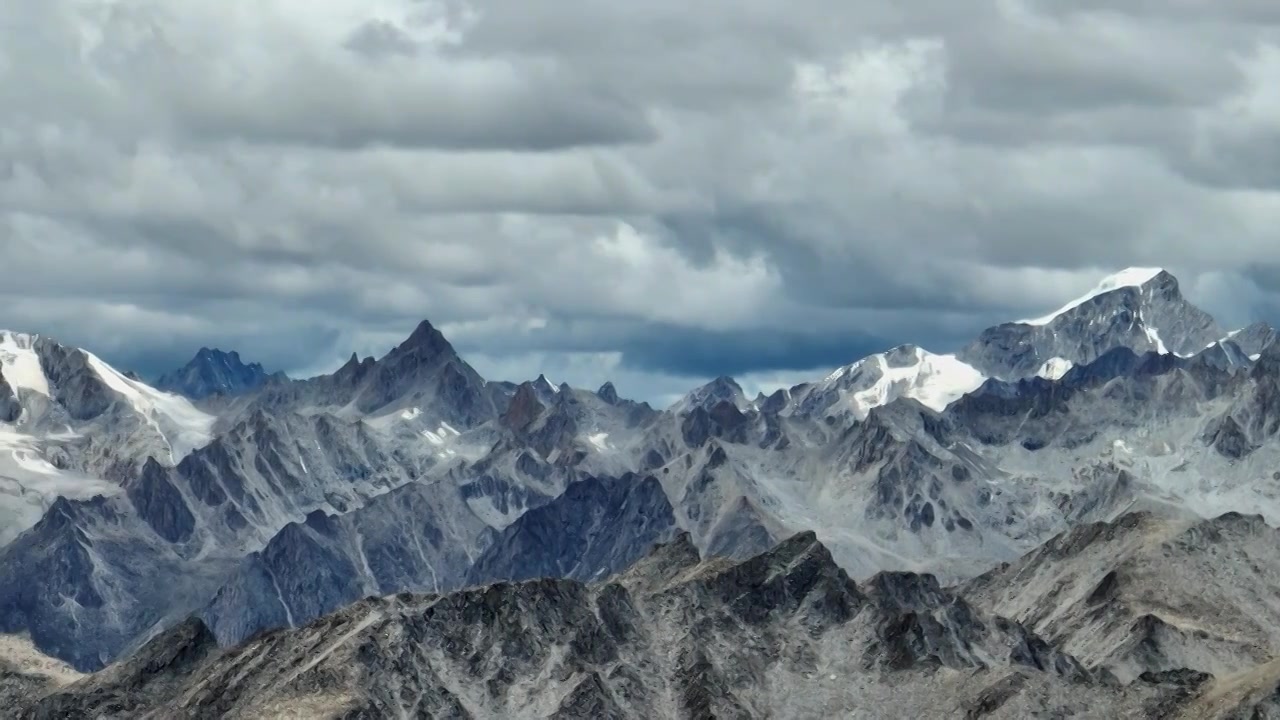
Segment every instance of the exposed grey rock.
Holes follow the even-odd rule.
[[[523,431],[533,424],[543,412],[545,408],[537,392],[531,383],[524,383],[518,387],[509,405],[500,419],[502,425],[516,432]]]
[[[462,429],[471,428],[497,417],[509,400],[509,391],[500,384],[487,385],[471,366],[461,360],[444,336],[427,321],[423,321],[407,339],[380,359],[352,357],[348,363],[331,375],[285,383],[269,383],[251,400],[251,406],[274,412],[320,408],[344,416],[383,413],[414,408],[430,414],[429,420],[436,423],[445,422]]]
[[[36,526],[0,551],[0,632],[28,631],[37,648],[82,669],[99,668],[149,634],[206,605],[247,554],[261,547],[287,524],[317,509],[354,511],[378,495],[419,478],[436,461],[430,456],[404,455],[362,423],[347,423],[325,415],[276,417],[257,412],[204,448],[195,451],[172,469],[150,460],[135,475],[124,479],[125,494],[82,501],[58,500]]]
[[[169,476],[169,471],[153,459],[148,459],[138,477],[128,483],[126,489],[129,499],[140,517],[164,540],[170,543],[182,543],[191,538],[195,528],[195,518],[182,495],[173,484]],[[225,495],[219,493],[218,500],[225,500]]]
[[[1280,659],[1280,617],[1272,606],[1258,601],[1280,590],[1280,556],[1275,550],[1280,533],[1257,517],[1229,514],[1210,520],[1169,519],[1137,512],[1111,522],[1082,525],[1058,537],[1026,557],[965,584],[959,591],[979,604],[1021,622],[1084,663],[1091,671],[1104,672],[1127,684],[1146,674],[1190,670],[1222,679],[1257,671]]]
[[[1121,689],[1095,676],[1018,624],[974,609],[927,577],[901,575],[880,577],[863,593],[811,534],[802,534],[747,562],[699,561],[685,535],[660,548],[613,581],[595,584],[549,579],[500,584],[448,594],[367,599],[300,628],[269,633],[228,651],[216,652],[210,632],[196,620],[155,638],[133,658],[29,705],[17,717],[246,718],[297,714],[317,718],[396,717],[405,715],[461,717],[858,717],[1043,716],[1145,717],[1143,708],[1167,698],[1174,679],[1156,679]]]
[[[23,409],[17,398],[16,394],[4,377],[2,369],[0,369],[0,422],[9,423],[15,422],[21,417]]]
[[[607,403],[612,404],[616,404],[620,399],[616,389],[612,382],[607,382],[601,386],[597,392],[598,396]]]
[[[1275,329],[1265,322],[1259,322],[1250,325],[1243,329],[1230,335],[1230,341],[1237,345],[1246,356],[1251,356],[1259,354],[1265,349],[1274,344],[1277,338],[1277,333]]]
[[[367,596],[407,592],[441,592],[461,587],[475,556],[493,543],[493,531],[471,512],[458,489],[411,483],[374,499],[358,511],[334,516],[315,510],[304,522],[287,525],[260,551],[251,553],[217,593],[201,615],[223,645],[237,643],[262,630],[299,625]]]
[[[54,401],[62,408],[71,419],[78,421],[91,420],[105,413],[119,399],[90,366],[87,356],[80,350],[63,346],[48,338],[40,338],[35,344],[42,368],[50,383]]]
[[[1100,294],[1063,313],[1044,325],[1009,323],[990,328],[958,354],[959,358],[991,377],[1010,380],[1032,376],[1050,359],[1061,358],[1078,365],[1091,363],[1113,348],[1124,347],[1138,353],[1161,351],[1182,355],[1196,354],[1223,337],[1225,333],[1208,314],[1188,303],[1182,295],[1176,278],[1166,272],[1161,272],[1140,287],[1124,287]]]
[[[655,545],[669,540],[677,531],[671,506],[657,478],[628,475],[620,478],[590,478],[571,484],[561,497],[528,512],[503,531],[500,537],[478,558],[468,574],[469,584],[482,584],[499,580],[523,580],[543,577],[566,578],[588,581],[610,576],[628,568]]]
[[[742,411],[749,409],[751,405],[740,385],[732,377],[722,376],[691,392],[669,409],[673,414],[680,415],[699,408],[709,410],[722,403],[726,403]]]
[[[706,534],[706,553],[711,556],[716,556],[743,559],[763,552],[777,543],[779,539],[775,536],[776,526],[772,530],[765,514],[758,509],[748,498],[742,497],[722,514]]]

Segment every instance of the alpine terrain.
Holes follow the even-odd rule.
[[[293,380],[230,352],[202,349],[191,363],[150,385],[84,351],[35,334],[0,333],[0,702],[18,718],[715,718],[917,717],[1280,718],[1280,352],[1273,328],[1225,328],[1184,298],[1177,279],[1164,270],[1131,268],[1042,317],[994,326],[948,354],[908,345],[857,360],[809,383],[751,398],[734,379],[722,376],[663,409],[623,398],[611,383],[593,391],[537,379],[517,384],[484,379],[428,321],[381,358],[354,356],[333,374]]]

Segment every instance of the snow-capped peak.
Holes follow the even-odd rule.
[[[863,418],[874,408],[885,405],[899,398],[911,398],[939,412],[956,400],[981,386],[988,379],[975,368],[959,359],[953,354],[939,355],[915,346],[906,345],[869,357],[837,370],[796,400],[802,405],[809,405],[807,412],[818,410],[826,412],[838,405],[852,411],[856,417]],[[818,402],[826,407],[814,408],[809,399],[823,398]]]
[[[1106,277],[1095,287],[1087,293],[1071,301],[1052,313],[1038,318],[1018,321],[1021,325],[1047,325],[1059,316],[1079,306],[1100,295],[1127,287],[1141,287],[1166,271],[1162,268],[1131,267]]]

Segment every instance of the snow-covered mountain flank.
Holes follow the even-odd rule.
[[[731,377],[717,378],[663,411],[621,397],[611,384],[592,392],[538,379],[518,384],[484,380],[427,321],[383,358],[353,358],[334,374],[299,381],[272,375],[230,353],[205,351],[158,390],[113,369],[89,353],[25,334],[0,334],[0,629],[80,671],[107,670],[67,687],[23,682],[31,716],[174,717],[269,716],[297,697],[318,717],[527,717],[896,716],[904,708],[931,716],[1091,715],[1074,688],[1087,688],[1112,718],[1277,711],[1264,688],[1278,649],[1267,627],[1247,620],[1274,584],[1280,555],[1268,541],[1280,519],[1280,347],[1265,323],[1229,332],[1183,297],[1177,279],[1163,270],[1131,268],[1042,318],[991,327],[954,353],[907,345],[859,359],[809,383],[750,399]],[[1216,595],[1165,593],[1175,574],[1217,583]],[[141,667],[166,678],[154,686],[140,680]],[[246,662],[262,669],[250,679],[235,670]]]

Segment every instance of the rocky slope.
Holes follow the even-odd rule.
[[[702,561],[686,535],[661,548],[610,582],[593,585],[553,579],[497,584],[446,595],[403,595],[364,600],[300,629],[270,633],[224,653],[204,624],[194,620],[152,640],[136,656],[26,708],[18,717],[405,717],[554,717],[577,718],[900,716],[905,713],[947,717],[967,712],[999,717],[1026,717],[1025,711],[1068,712],[1104,699],[1134,711],[1166,694],[1154,684],[1127,692],[1113,686],[1017,623],[984,613],[925,576],[887,573],[857,587],[812,534],[804,534],[746,562]]]
[[[84,676],[63,663],[44,655],[34,648],[29,639],[21,636],[0,636],[0,707],[11,713],[26,704],[32,702],[72,683],[81,680]]]
[[[270,632],[225,650],[205,624],[195,618],[151,639],[137,654],[80,681],[69,670],[17,694],[16,718],[205,718],[561,717],[566,718],[854,717],[1081,718],[1261,718],[1280,711],[1273,597],[1280,568],[1275,531],[1258,519],[1232,514],[1209,520],[1174,520],[1138,513],[1073,529],[1018,560],[956,588],[943,588],[932,575],[886,571],[856,585],[812,533],[800,534],[749,560],[702,559],[687,533],[649,551],[625,571],[597,583],[549,578],[496,584],[443,594],[372,596],[299,628]]]
[[[123,480],[137,473],[149,459],[170,467],[213,439],[215,418],[178,396],[161,392],[114,369],[89,352],[64,346],[47,338],[0,330],[0,548],[34,525],[59,497],[78,500],[118,494]]]

